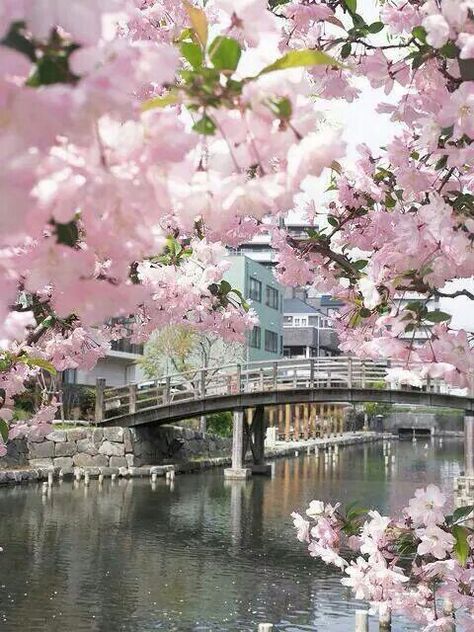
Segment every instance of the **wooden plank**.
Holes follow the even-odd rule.
[[[294,408],[294,440],[299,440],[301,431],[300,428],[300,405],[295,403]]]
[[[309,437],[309,433],[310,429],[309,426],[310,422],[309,409],[309,404],[304,404],[303,407],[303,429],[304,427],[303,434],[304,438],[306,441]]]
[[[285,407],[285,441],[290,441],[290,435],[291,413],[291,406],[292,405],[288,404]]]

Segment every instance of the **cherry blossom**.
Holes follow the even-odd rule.
[[[474,565],[473,530],[465,523],[474,507],[461,508],[451,515],[444,514],[445,497],[436,486],[430,485],[425,489],[418,489],[400,518],[384,516],[374,510],[367,512],[351,505],[345,509],[339,505],[331,506],[317,500],[312,501],[306,511],[309,522],[296,512],[292,514],[298,539],[306,545],[310,555],[336,567],[342,571],[341,583],[351,589],[356,599],[367,601],[374,612],[401,614],[417,623],[424,632],[436,629],[444,629],[453,620],[442,613],[436,602],[440,596],[448,598],[453,605],[457,622],[462,622],[461,630],[469,631],[474,609]],[[355,559],[349,549],[357,553]]]
[[[455,541],[454,537],[450,534],[441,529],[435,525],[431,525],[426,528],[417,530],[417,535],[421,541],[416,551],[421,555],[432,555],[438,559],[444,559],[448,553],[452,551]]]
[[[410,501],[407,510],[407,514],[415,526],[422,525],[430,526],[441,523],[444,519],[443,509],[446,502],[446,498],[435,485],[430,485],[425,489],[420,489],[416,490],[415,495]]]

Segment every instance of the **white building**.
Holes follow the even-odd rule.
[[[107,386],[122,386],[143,380],[143,376],[137,362],[143,355],[143,345],[137,345],[130,343],[127,339],[112,342],[112,348],[109,350],[104,358],[99,359],[95,367],[90,371],[71,369],[63,372],[63,382],[66,384],[73,384],[89,386],[95,386],[97,378],[105,378]]]

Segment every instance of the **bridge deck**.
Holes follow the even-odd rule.
[[[282,360],[271,363],[257,363],[208,368],[181,374],[166,376],[160,379],[118,388],[106,389],[104,380],[98,380],[96,403],[96,422],[108,425],[135,426],[152,423],[161,424],[221,411],[260,406],[277,406],[285,404],[310,403],[360,403],[369,401],[391,404],[402,404],[452,408],[464,410],[467,414],[474,415],[474,399],[465,393],[451,390],[440,381],[425,380],[416,388],[404,387],[386,380],[388,365],[384,363],[369,362],[350,357],[316,358],[305,360]]]

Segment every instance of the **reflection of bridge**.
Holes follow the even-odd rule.
[[[350,357],[320,357],[304,360],[281,360],[270,363],[264,362],[208,368],[172,375],[139,384],[107,389],[104,380],[97,380],[96,405],[96,421],[101,424],[133,427],[148,424],[163,424],[222,411],[234,410],[233,469],[242,469],[242,447],[247,437],[256,464],[263,464],[264,450],[264,407],[279,407],[292,404],[328,403],[355,404],[369,401],[381,403],[419,405],[431,407],[446,407],[463,410],[468,417],[465,424],[467,465],[474,470],[474,397],[451,392],[444,383],[427,379],[420,388],[402,387],[386,380],[387,363],[366,361]],[[243,410],[255,408],[251,427],[244,419]]]

